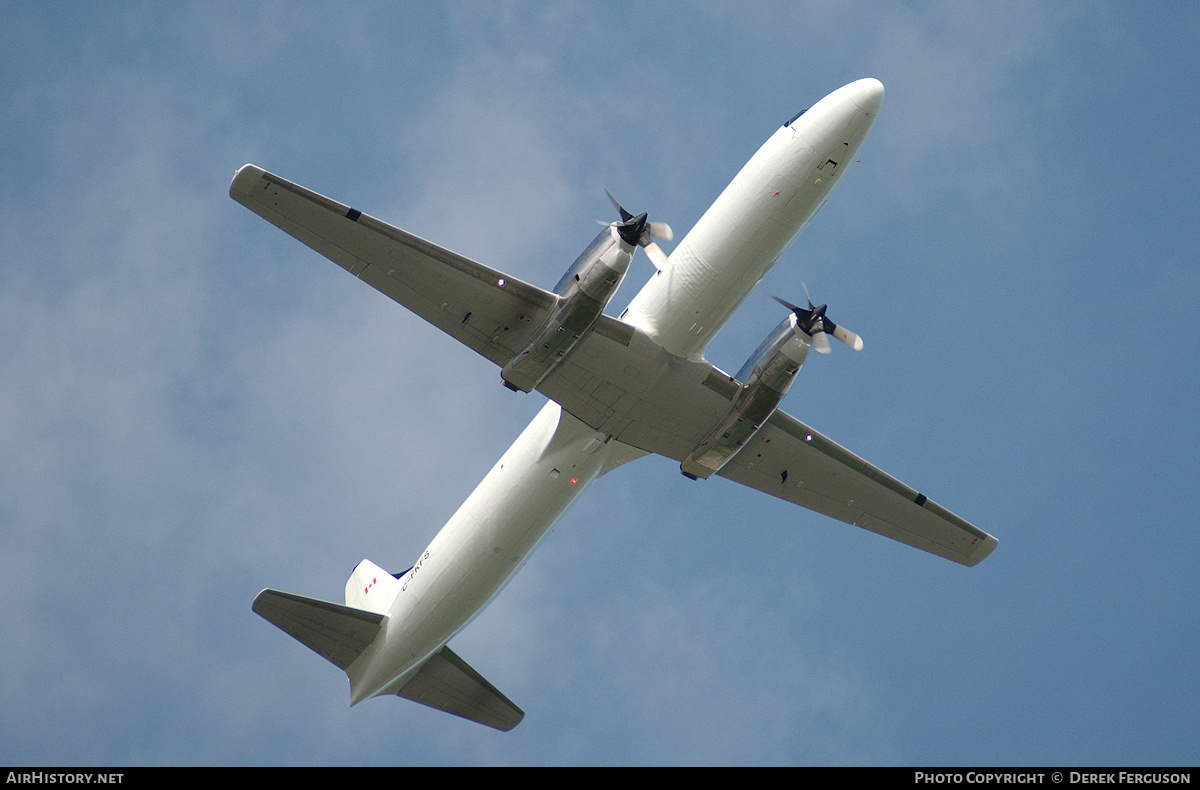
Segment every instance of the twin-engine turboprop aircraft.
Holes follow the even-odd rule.
[[[230,186],[231,197],[498,365],[505,387],[544,393],[550,400],[408,570],[393,575],[364,559],[346,583],[345,606],[268,589],[256,597],[253,610],[348,673],[352,706],[365,698],[392,693],[505,731],[519,723],[524,713],[446,646],[449,640],[484,608],[525,561],[562,513],[591,482],[621,465],[653,452],[674,459],[688,478],[723,477],[970,567],[989,556],[997,540],[777,409],[812,347],[827,353],[829,333],[858,350],[863,341],[825,317],[825,307],[785,305],[790,312],[734,377],[712,366],[703,355],[710,340],[824,203],[851,164],[878,114],[885,93],[878,80],[864,79],[845,86],[783,124],[755,154],[668,258],[652,239],[672,237],[669,228],[617,207],[621,219],[605,227],[550,292],[519,281],[248,164],[239,170]],[[603,314],[641,246],[658,269],[618,319]]]

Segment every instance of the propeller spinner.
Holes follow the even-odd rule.
[[[668,224],[660,222],[647,222],[647,213],[635,216],[622,207],[613,195],[605,188],[606,194],[621,216],[622,222],[604,223],[616,228],[621,237],[629,244],[642,247],[658,271],[665,269],[668,264],[668,257],[652,239],[657,238],[670,242],[673,238],[673,233]]]
[[[834,324],[825,314],[827,305],[814,306],[809,297],[807,309],[792,304],[778,297],[772,296],[775,300],[792,311],[796,316],[798,326],[813,338],[813,347],[820,353],[829,354],[831,350],[826,334],[830,334],[855,350],[863,350],[863,341],[858,335],[843,327]]]

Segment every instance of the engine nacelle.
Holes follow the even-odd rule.
[[[636,241],[628,241],[622,227],[614,225],[605,228],[570,267],[554,289],[558,299],[546,321],[509,363],[504,366],[501,374],[503,382],[508,389],[530,392],[572,351],[579,341],[592,327],[616,291],[628,270],[636,247]]]
[[[812,337],[800,327],[795,314],[790,314],[775,329],[748,360],[735,377],[742,384],[728,413],[681,464],[681,472],[690,479],[707,478],[720,470],[761,428],[777,408],[803,364],[812,345]]]

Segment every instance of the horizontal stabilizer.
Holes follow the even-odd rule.
[[[344,671],[375,639],[379,631],[383,615],[328,602],[269,589],[265,589],[255,598],[252,610]]]
[[[506,732],[514,728],[524,717],[524,712],[452,651],[445,646],[423,664],[415,676],[396,695],[430,707]]]

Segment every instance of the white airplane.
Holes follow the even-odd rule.
[[[550,292],[484,266],[251,165],[239,169],[229,193],[237,201],[501,367],[502,382],[511,389],[544,393],[550,400],[408,570],[394,575],[363,559],[346,582],[345,606],[268,589],[256,596],[253,610],[348,673],[352,706],[369,697],[394,694],[505,731],[517,726],[525,714],[446,645],[485,608],[523,564],[568,506],[596,479],[650,452],[672,458],[692,480],[714,474],[971,567],[994,551],[996,539],[776,408],[812,348],[828,352],[828,333],[859,350],[863,341],[825,317],[825,306],[803,308],[783,303],[790,311],[734,377],[712,366],[704,356],[709,341],[826,201],[852,162],[877,117],[885,91],[876,79],[862,79],[837,90],[780,127],[743,168],[668,258],[651,237],[671,238],[670,229],[617,207],[622,219],[605,227]],[[640,245],[658,269],[618,319],[603,314]]]

